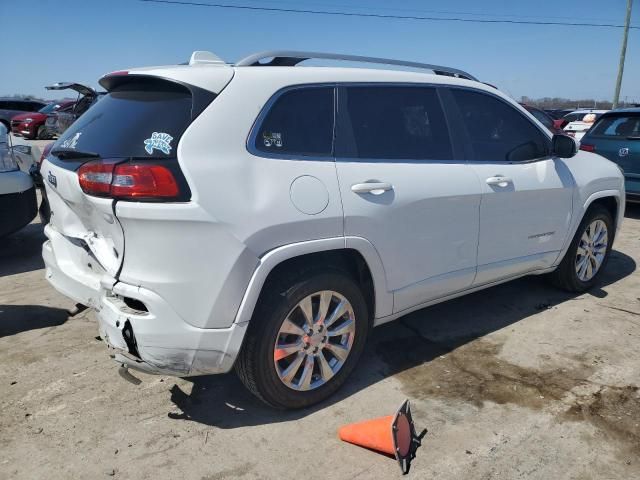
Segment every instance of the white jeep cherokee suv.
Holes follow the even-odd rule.
[[[594,284],[605,265],[624,212],[624,178],[616,165],[597,155],[579,150],[570,137],[552,136],[532,115],[507,96],[461,71],[445,67],[381,59],[296,52],[270,52],[250,56],[231,66],[208,52],[195,52],[189,64],[114,72],[99,80],[108,93],[64,133],[41,166],[52,211],[43,252],[48,280],[63,294],[96,310],[101,335],[117,361],[126,368],[182,376],[223,373],[234,367],[247,388],[274,407],[297,408],[314,404],[336,391],[356,366],[370,329],[420,308],[525,275],[548,273],[561,288],[581,292]],[[427,72],[295,66],[309,57],[423,67]]]

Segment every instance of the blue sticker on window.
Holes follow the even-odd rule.
[[[151,138],[144,140],[145,149],[148,154],[152,154],[154,149],[157,149],[166,154],[169,154],[172,148],[170,144],[173,139],[173,137],[166,133],[160,132],[153,132]]]

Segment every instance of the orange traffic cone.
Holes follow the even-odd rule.
[[[396,458],[404,475],[409,472],[411,460],[415,457],[415,453],[427,431],[426,428],[417,436],[411,414],[409,402],[406,399],[395,414],[344,426],[339,429],[339,438],[344,441],[383,453]]]

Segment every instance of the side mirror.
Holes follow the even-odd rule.
[[[578,151],[578,146],[574,138],[561,134],[555,134],[552,138],[552,145],[553,155],[562,158],[570,158],[576,155]]]

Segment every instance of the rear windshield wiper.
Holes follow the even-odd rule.
[[[93,152],[89,152],[68,148],[54,148],[50,153],[55,156],[61,159],[66,159],[89,158],[100,158],[100,154]]]

